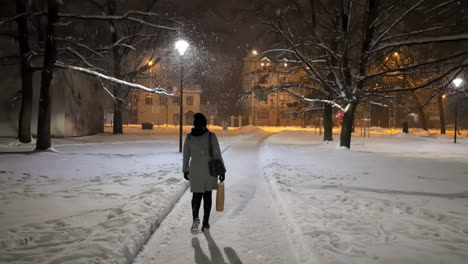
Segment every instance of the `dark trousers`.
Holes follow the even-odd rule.
[[[203,223],[204,223],[208,224],[212,205],[212,191],[207,191],[203,193],[193,193],[192,203],[191,201],[192,207],[193,219],[198,218],[199,216],[199,210],[201,205],[201,201],[203,198],[204,204],[204,210]]]

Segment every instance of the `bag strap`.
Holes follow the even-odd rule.
[[[211,132],[209,132],[209,153],[211,158],[213,158],[213,152],[211,140]]]

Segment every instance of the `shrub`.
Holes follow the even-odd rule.
[[[142,123],[142,129],[151,129],[152,131],[153,127],[153,123],[149,122],[144,122],[146,123]]]

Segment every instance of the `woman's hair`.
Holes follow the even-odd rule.
[[[193,124],[195,128],[203,128],[207,126],[207,120],[205,116],[201,113],[197,113],[194,115],[194,119]]]

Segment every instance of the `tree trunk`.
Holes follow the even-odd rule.
[[[440,133],[442,134],[446,134],[445,114],[444,111],[444,110],[442,97],[443,96],[439,94],[438,97],[439,114],[440,124]]]
[[[342,127],[340,137],[340,146],[344,146],[350,149],[352,132],[353,128],[355,111],[358,104],[358,102],[351,102],[349,107],[345,113],[344,114],[342,123]]]
[[[123,134],[122,117],[122,113],[123,101],[118,98],[114,101],[114,107],[113,126],[113,134]],[[114,90],[114,91],[119,89],[118,88]]]
[[[414,91],[413,94],[417,105],[417,109],[420,117],[421,119],[421,124],[423,129],[427,131],[428,131],[428,127],[426,118],[424,110],[422,105],[416,93]]]
[[[17,19],[18,29],[21,64],[21,74],[22,84],[21,93],[22,99],[18,127],[18,140],[23,143],[27,143],[31,142],[31,123],[32,111],[33,89],[32,84],[33,72],[29,66],[28,57],[30,50],[28,39],[28,35],[27,20],[25,16],[23,16]],[[27,0],[16,0],[16,8],[17,14],[21,14],[27,12]]]
[[[332,105],[330,104],[324,104],[324,110],[323,114],[324,124],[324,141],[333,141],[333,132],[332,113]]]
[[[39,106],[36,149],[39,150],[44,150],[51,147],[50,128],[51,113],[50,96],[50,86],[53,76],[56,59],[56,48],[54,26],[57,20],[58,7],[57,0],[48,0],[47,26],[46,29],[45,53],[41,78],[41,86]]]
[[[121,86],[115,83],[114,88],[114,95],[117,99],[114,101],[113,134],[123,134],[123,126],[122,128],[123,120],[122,116],[123,108],[123,99],[121,91]],[[115,44],[112,49],[113,64],[114,77],[121,78],[121,68],[120,64],[121,60],[121,55],[119,51],[119,47]],[[111,37],[112,43],[116,43],[118,40],[116,25],[112,22],[110,23]],[[115,0],[108,0],[109,10],[109,15],[115,15],[116,13],[117,4]]]

